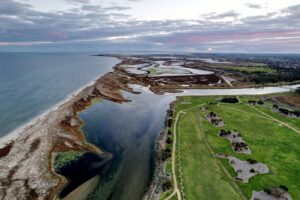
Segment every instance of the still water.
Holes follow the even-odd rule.
[[[82,129],[85,134],[88,141],[92,143],[113,155],[113,158],[107,164],[105,168],[101,168],[95,175],[100,175],[100,179],[95,189],[88,195],[89,199],[118,200],[138,200],[142,198],[152,178],[154,169],[154,147],[156,139],[163,128],[167,110],[170,103],[176,99],[176,96],[191,95],[209,96],[212,95],[249,95],[285,92],[297,87],[298,86],[258,88],[240,89],[213,89],[187,90],[182,93],[160,95],[156,95],[151,92],[147,88],[133,85],[134,89],[142,94],[131,94],[124,92],[124,96],[132,101],[128,103],[119,104],[104,100],[100,101],[86,110],[80,113],[80,117],[85,123]]]

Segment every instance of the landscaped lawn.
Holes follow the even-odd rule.
[[[196,108],[188,111],[181,115],[177,127],[177,146],[176,150],[177,160],[176,167],[178,184],[184,194],[185,199],[241,199],[240,190],[249,199],[253,190],[260,191],[269,187],[279,187],[281,184],[287,187],[293,199],[300,199],[300,134],[263,114],[249,106],[247,102],[249,97],[241,97],[242,103],[234,104],[221,103],[208,105],[209,102],[214,102],[217,97],[179,97],[176,103],[174,114],[174,119],[179,111],[188,109],[200,104],[207,103],[208,111],[202,111]],[[223,153],[244,160],[250,158],[254,159],[267,165],[270,170],[270,174],[260,175],[256,175],[250,179],[249,183],[243,183],[233,180],[236,174],[226,160],[213,157],[214,153]],[[219,129],[232,130],[237,130],[242,136],[244,140],[252,151],[251,155],[238,154],[232,151],[230,142],[218,136]],[[258,109],[287,124],[300,131],[300,119],[292,119],[277,113],[273,113],[270,109],[271,104],[266,104],[262,106],[254,106]],[[204,118],[204,114],[213,111],[225,121],[226,125],[222,127],[215,127]],[[191,104],[182,104],[179,102],[191,102]],[[180,165],[182,166],[182,179],[181,176]],[[170,166],[166,170],[170,172]]]

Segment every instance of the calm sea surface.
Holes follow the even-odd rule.
[[[30,53],[0,53],[0,138],[6,135],[18,127],[35,117],[66,98],[71,94],[88,83],[106,73],[112,70],[112,68],[119,60],[107,57],[97,57],[81,54],[70,54]]]

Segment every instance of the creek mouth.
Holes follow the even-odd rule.
[[[89,152],[86,152],[78,159],[71,162],[65,166],[60,168],[56,170],[56,173],[62,175],[67,178],[68,182],[68,184],[60,191],[59,196],[62,200],[64,198],[70,193],[85,182],[99,174],[99,172],[103,171],[106,166],[105,164],[112,158],[108,154],[104,156]]]
[[[99,173],[100,179],[94,191],[89,195],[89,199],[104,199],[119,200],[126,199],[137,200],[142,199],[150,184],[153,177],[155,166],[154,150],[156,139],[159,133],[163,128],[167,110],[171,101],[176,97],[172,96],[164,96],[156,95],[149,91],[145,91],[134,88],[141,94],[131,94],[123,91],[123,96],[132,101],[120,104],[105,100],[93,105],[79,114],[80,118],[84,123],[82,130],[88,142],[97,146],[113,155],[112,159],[107,163],[105,169]]]
[[[112,158],[101,168],[97,169],[93,175],[88,178],[98,175],[100,178],[88,195],[88,199],[119,200],[139,200],[143,198],[149,187],[154,177],[155,165],[155,145],[160,132],[164,127],[164,122],[171,102],[175,100],[176,96],[197,95],[195,96],[230,95],[239,94],[246,95],[288,91],[290,89],[270,88],[245,89],[187,90],[182,93],[167,93],[163,95],[158,95],[151,92],[149,88],[137,85],[129,85],[140,94],[134,94],[122,91],[122,96],[131,101],[120,104],[107,100],[102,100],[92,105],[78,114],[79,118],[83,121],[82,133],[83,132],[87,141],[111,154]]]

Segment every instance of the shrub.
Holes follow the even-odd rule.
[[[260,100],[261,101],[256,102],[260,105],[263,105],[264,103],[264,102]]]
[[[171,187],[172,186],[170,181],[167,181],[163,183],[162,188],[164,192],[168,191]]]
[[[282,185],[280,185],[279,188],[287,192],[288,190],[288,188],[286,186]]]
[[[165,161],[170,157],[171,157],[171,150],[172,149],[168,148],[164,150],[162,154],[162,160]]]
[[[258,162],[255,160],[250,158],[246,160],[251,164],[256,164]]]
[[[291,112],[287,109],[283,108],[279,108],[279,112],[284,113],[282,114],[289,115],[290,113]]]
[[[173,143],[171,137],[168,137],[166,141],[167,144],[172,144]]]
[[[227,98],[223,98],[221,101],[221,102],[228,103],[237,103],[240,101],[235,97],[225,97]]]

